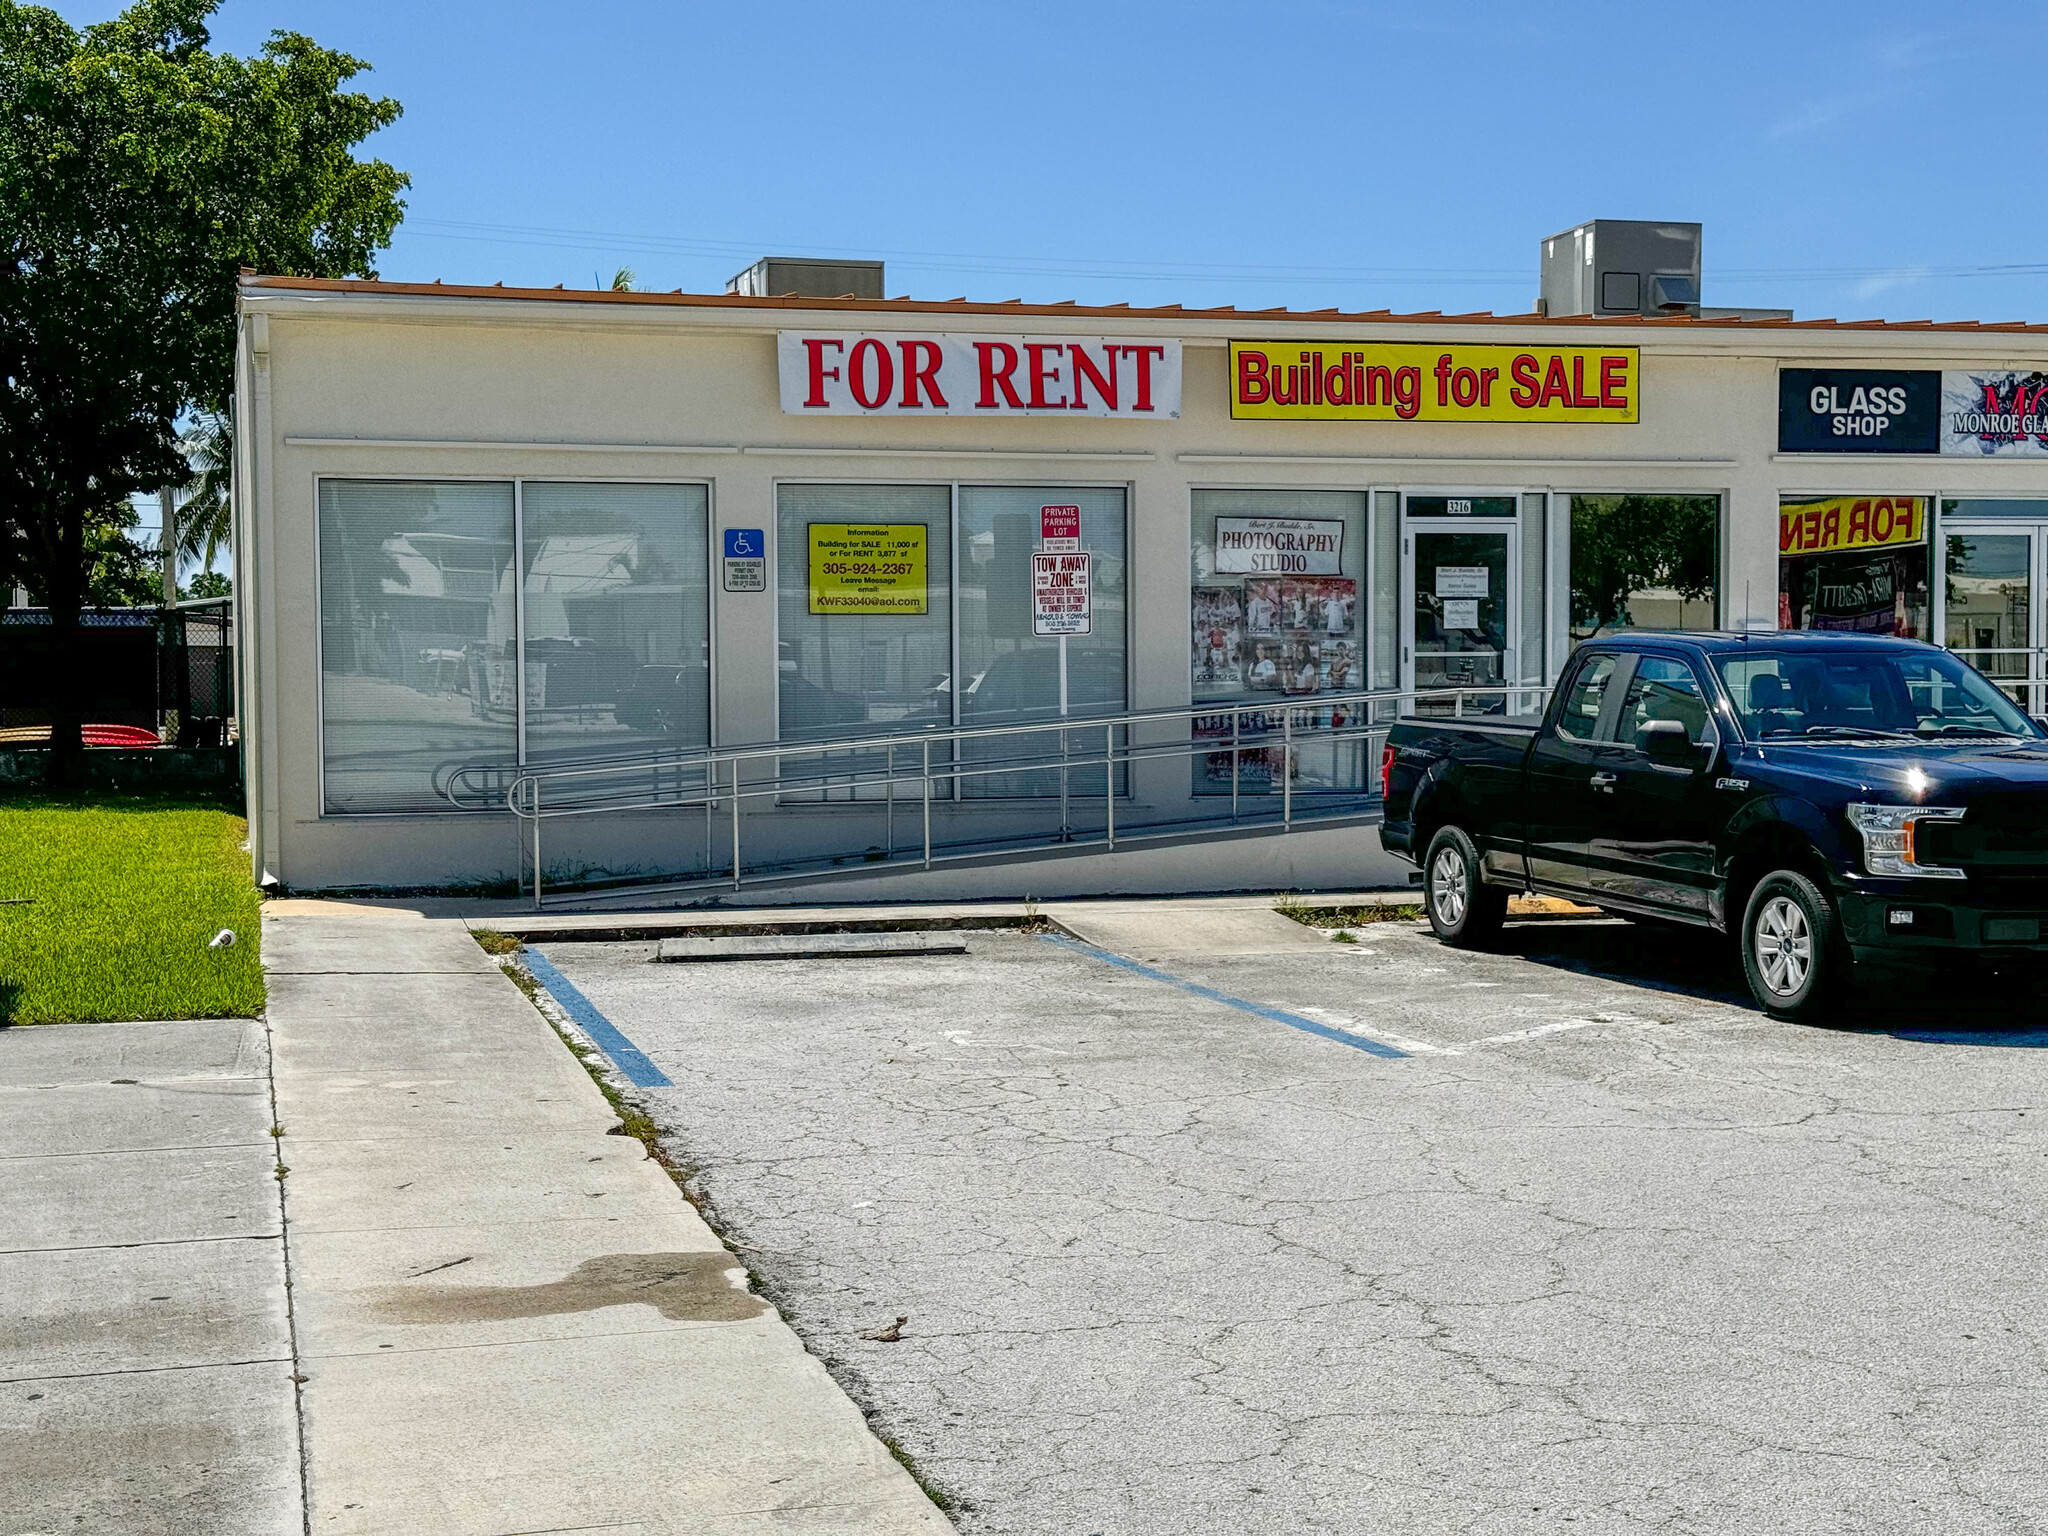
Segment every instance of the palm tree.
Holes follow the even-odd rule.
[[[176,515],[176,543],[181,553],[199,561],[201,570],[211,570],[216,554],[232,545],[232,523],[230,489],[233,458],[233,424],[224,414],[201,413],[193,430],[183,439],[182,448],[195,474],[183,489],[187,494]]]

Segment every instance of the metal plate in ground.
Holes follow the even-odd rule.
[[[654,960],[661,963],[692,962],[790,960],[958,955],[968,953],[964,940],[958,934],[919,932],[861,932],[830,934],[786,934],[673,937],[660,940]]]

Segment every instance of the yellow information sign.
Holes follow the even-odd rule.
[[[1238,419],[1632,423],[1639,419],[1639,353],[1636,347],[1575,347],[1451,343],[1231,342],[1231,415]]]
[[[1914,544],[1924,539],[1926,498],[1914,496],[1840,496],[1781,502],[1781,555],[1798,555]]]
[[[920,524],[860,524],[810,523],[809,528],[809,612],[813,614],[924,615],[928,610],[927,526]]]

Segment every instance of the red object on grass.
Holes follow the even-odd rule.
[[[87,724],[82,727],[83,743],[89,747],[160,747],[163,743],[158,733],[153,729],[132,726],[103,724]]]
[[[165,744],[154,729],[126,725],[89,723],[81,727],[82,743],[88,747],[157,748]],[[37,747],[49,745],[52,729],[47,725],[0,728],[0,747]]]

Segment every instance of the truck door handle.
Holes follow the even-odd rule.
[[[1609,793],[1613,793],[1613,787],[1617,781],[1618,775],[1609,772],[1601,771],[1593,774],[1589,781],[1593,789]]]

